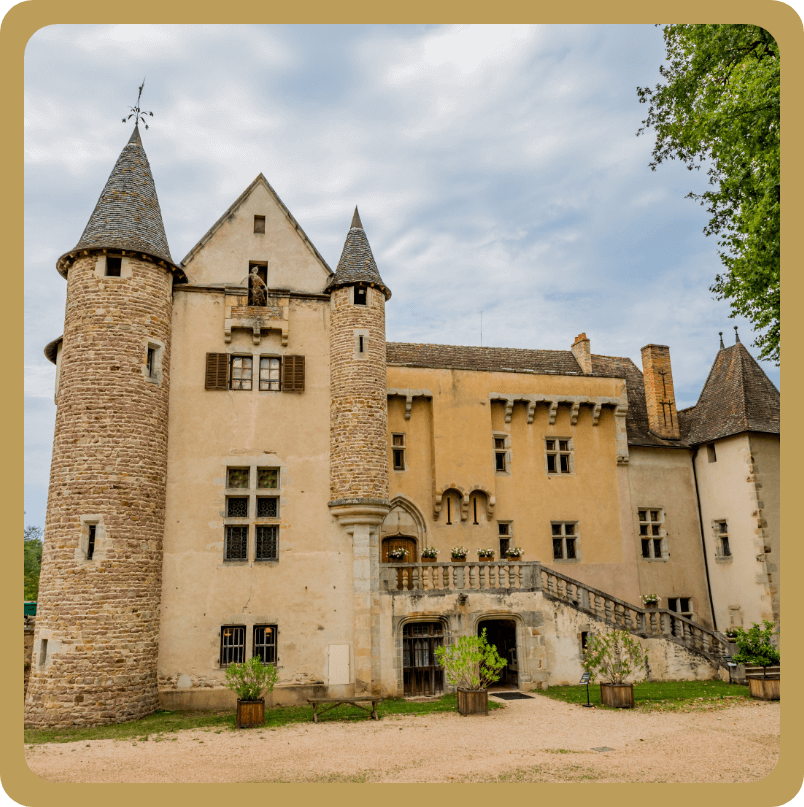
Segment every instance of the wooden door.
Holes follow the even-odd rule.
[[[382,545],[382,562],[387,563],[400,562],[411,563],[418,562],[415,539],[405,536],[395,536],[384,539]],[[389,552],[397,548],[403,548],[407,550],[408,554],[403,561],[396,561],[389,557]]]
[[[435,649],[443,645],[443,625],[438,622],[426,622],[424,623],[407,623],[403,629],[403,674],[404,694],[408,696],[440,694],[443,690],[443,668],[439,666],[435,654]]]

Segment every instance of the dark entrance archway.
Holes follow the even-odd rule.
[[[518,687],[518,662],[516,636],[516,622],[512,619],[485,619],[478,622],[478,636],[485,627],[487,642],[497,648],[499,655],[507,661],[507,666],[503,668],[497,686],[502,685]]]

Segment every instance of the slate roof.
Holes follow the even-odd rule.
[[[391,292],[384,283],[380,275],[356,207],[350,229],[347,235],[343,250],[334,275],[330,278],[325,290],[328,292],[340,287],[360,283],[367,283],[381,289],[388,300],[391,296]]]
[[[165,261],[175,267],[168,245],[155,186],[150,166],[136,125],[130,139],[123,149],[109,177],[86,227],[77,245],[71,252],[84,249],[109,248],[140,252]],[[58,264],[60,272],[66,276],[66,270],[60,257]]]
[[[493,372],[531,372],[537,374],[584,375],[572,352],[568,350],[540,350],[403,343],[387,343],[387,363],[427,368],[471,370]],[[684,447],[684,442],[662,440],[649,432],[642,373],[629,358],[592,355],[592,376],[619,378],[625,379],[629,405],[626,423],[629,443],[635,445]]]
[[[682,436],[688,444],[695,445],[749,431],[779,434],[780,430],[780,394],[759,365],[742,343],[738,342],[732,346],[719,350],[696,406],[678,412]]]

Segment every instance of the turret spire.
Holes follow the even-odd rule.
[[[359,215],[358,208],[356,205],[353,217],[350,228],[364,229]]]

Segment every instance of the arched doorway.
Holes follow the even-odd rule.
[[[486,631],[486,637],[490,645],[495,646],[500,656],[507,661],[507,665],[502,670],[497,685],[518,687],[518,664],[516,634],[516,622],[512,619],[486,619],[478,623],[478,636],[485,627]]]
[[[403,625],[403,680],[405,696],[424,696],[441,694],[443,690],[444,674],[436,659],[435,649],[443,645],[443,625],[439,622],[414,622]]]

